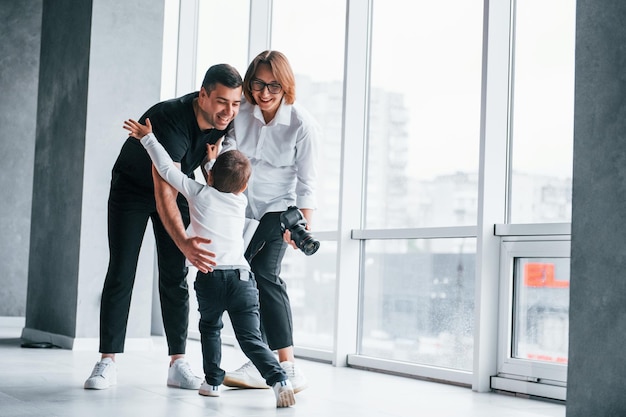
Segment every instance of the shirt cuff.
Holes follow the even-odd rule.
[[[148,142],[149,142],[150,138],[154,136],[153,135],[152,133],[148,133],[148,134],[144,136],[144,137],[140,139],[141,144],[144,145]]]
[[[315,210],[316,208],[317,210],[317,202],[315,197],[311,196],[297,196],[296,199],[296,204],[298,208],[311,209]]]
[[[206,172],[212,171],[211,170],[216,160],[214,159],[210,160],[204,165],[204,167]]]

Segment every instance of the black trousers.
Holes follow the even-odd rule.
[[[282,239],[282,235],[279,217],[281,212],[269,212],[262,217],[253,237],[246,251],[246,257],[256,278],[259,293],[261,328],[263,336],[272,350],[293,346],[293,326],[290,302],[287,292],[287,285],[280,277],[281,265],[287,245]]]
[[[189,298],[188,285],[186,280],[187,270],[184,256],[174,243],[165,229],[157,213],[154,195],[147,192],[140,193],[115,183],[114,177],[108,202],[108,233],[110,258],[101,300],[100,319],[100,353],[123,353],[132,291],[134,284],[139,254],[146,228],[148,219],[152,221],[157,251],[159,274],[159,290],[162,316],[170,355],[185,353],[189,315]],[[179,205],[185,226],[189,223],[188,209],[185,200],[179,195]]]
[[[194,285],[200,313],[199,330],[200,331],[205,379],[208,384],[218,386],[222,384],[225,374],[224,370],[220,368],[221,356],[221,330],[223,326],[222,316],[225,310],[229,314],[235,335],[243,352],[253,363],[270,386],[280,381],[286,380],[287,376],[274,355],[263,341],[261,336],[259,314],[258,308],[259,304],[258,293],[253,275],[247,270],[230,269],[232,270],[215,270],[206,274],[198,272]]]

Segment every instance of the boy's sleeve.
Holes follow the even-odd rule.
[[[198,193],[202,189],[203,185],[188,177],[180,171],[163,146],[161,145],[153,134],[148,134],[141,139],[141,143],[144,147],[152,160],[155,167],[163,179],[167,181],[173,187],[187,198]]]
[[[212,159],[208,161],[207,162],[204,166],[204,171],[208,173],[212,168],[215,163],[216,160],[214,159]]]
[[[153,135],[163,147],[174,162],[181,162],[188,150],[188,142],[185,140],[181,140],[182,134],[180,130],[180,126],[166,114],[162,112],[156,112],[148,116],[152,123],[153,131]],[[140,122],[145,124],[145,120]]]

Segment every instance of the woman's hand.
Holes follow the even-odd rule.
[[[207,149],[207,160],[209,161],[217,159],[219,152],[223,139],[223,137],[222,137],[214,144],[208,144],[206,145]]]

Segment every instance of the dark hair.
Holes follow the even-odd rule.
[[[201,86],[209,93],[214,90],[217,83],[221,84],[232,89],[242,86],[243,82],[240,73],[235,68],[228,64],[217,64],[208,68]]]
[[[212,168],[213,187],[221,192],[230,193],[237,193],[243,190],[247,184],[251,173],[251,166],[247,157],[241,152],[237,150],[231,150],[220,154],[217,158]]]
[[[295,77],[289,62],[285,55],[278,51],[270,50],[266,50],[257,55],[250,64],[244,77],[243,92],[248,102],[253,104],[257,104],[252,96],[251,83],[255,75],[258,66],[264,64],[269,66],[273,75],[281,86],[284,93],[284,100],[286,104],[294,104],[296,97]]]

